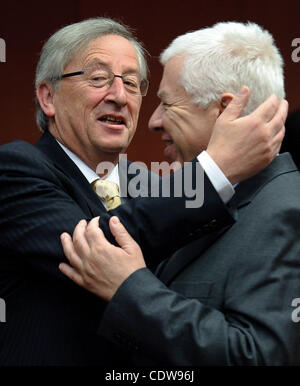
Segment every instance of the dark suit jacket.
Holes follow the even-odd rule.
[[[285,153],[274,160],[269,167],[254,177],[238,185],[233,204],[238,208],[237,222],[233,225],[197,241],[177,252],[159,271],[159,277],[165,284],[156,278],[147,268],[136,271],[121,286],[105,311],[100,332],[120,347],[124,347],[124,342],[130,341],[139,359],[138,363],[163,365],[300,365],[300,325],[292,321],[292,300],[300,297],[300,175],[289,154]]]
[[[118,215],[135,239],[142,245],[145,255],[154,257],[149,263],[153,264],[161,260],[164,254],[185,243],[190,237],[207,232],[211,227],[219,227],[233,219],[207,180],[205,187],[214,198],[206,200],[202,208],[187,211],[184,198],[137,198],[108,213],[82,174],[49,133],[45,133],[35,147],[20,140],[0,147],[0,297],[6,301],[6,323],[0,323],[0,365],[85,365],[126,364],[127,355],[123,358],[122,350],[116,349],[104,338],[96,334],[103,311],[106,305],[102,300],[79,287],[61,274],[58,268],[59,263],[65,260],[59,238],[60,234],[65,231],[71,234],[80,219],[89,219],[100,215],[101,226],[109,240],[114,241],[108,229],[108,220],[112,214]],[[179,225],[184,219],[186,226],[182,233]],[[172,246],[172,234],[176,239]]]

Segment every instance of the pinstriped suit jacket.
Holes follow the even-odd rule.
[[[101,227],[109,240],[114,241],[108,229],[108,220],[112,214],[116,214],[143,248],[146,257],[153,256],[147,261],[153,266],[163,258],[198,233],[205,233],[210,220],[217,218],[213,225],[217,227],[233,221],[231,216],[207,180],[206,187],[210,197],[201,209],[186,211],[184,198],[137,198],[108,213],[103,206],[85,178],[47,131],[35,147],[20,140],[0,147],[0,297],[6,301],[6,323],[0,323],[0,365],[126,365],[128,356],[104,338],[98,335],[97,330],[106,304],[98,298],[74,284],[60,273],[58,266],[64,259],[59,237],[63,231],[71,233],[79,220],[101,216]],[[179,224],[185,222],[185,227],[182,233]]]

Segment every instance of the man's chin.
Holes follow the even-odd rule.
[[[105,146],[101,147],[101,151],[106,153],[109,154],[117,154],[124,153],[126,151],[127,145],[126,147],[121,145],[116,145],[112,146]]]
[[[178,154],[177,148],[176,148],[175,144],[169,144],[171,145],[167,145],[164,150],[164,156],[168,161],[172,162],[176,161],[181,162],[179,158],[180,158]]]
[[[103,136],[102,138],[98,138],[94,141],[94,145],[100,150],[106,153],[120,153],[125,151],[129,145],[130,141],[129,140],[128,135],[123,135],[118,137],[116,136]]]

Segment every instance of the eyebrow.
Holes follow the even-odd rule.
[[[104,62],[99,59],[95,59],[89,62],[85,65],[85,68],[89,68],[95,65],[102,66],[110,70],[111,70],[110,65]],[[129,67],[122,73],[125,74],[136,74],[140,76],[140,72],[137,68]]]

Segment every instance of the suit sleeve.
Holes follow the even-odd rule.
[[[300,267],[299,263],[300,249],[299,237],[300,221],[300,207],[294,196],[288,194],[288,187],[284,192],[275,186],[268,196],[270,201],[277,204],[267,208],[265,199],[256,205],[259,211],[251,214],[246,212],[249,227],[252,231],[241,235],[243,241],[232,266],[228,271],[222,306],[215,307],[204,303],[198,299],[188,298],[169,289],[146,268],[136,271],[122,284],[106,308],[99,332],[121,347],[126,347],[137,359],[137,363],[151,365],[222,365],[300,365],[299,326],[291,316],[295,311],[292,305],[293,299],[299,298],[300,290]],[[286,180],[285,186],[293,186],[292,180]],[[280,191],[281,202],[276,198]]]
[[[30,145],[21,143],[18,147],[3,146],[0,152],[0,181],[1,185],[0,204],[0,211],[1,215],[0,226],[2,249],[8,257],[12,254],[24,256],[36,266],[49,272],[48,265],[54,262],[52,271],[57,271],[57,264],[64,259],[59,237],[62,232],[72,233],[78,222],[82,219],[90,220],[79,206],[64,182],[67,177],[60,173]],[[186,209],[186,203],[187,197],[175,197],[174,191],[168,198],[136,198],[110,212],[105,212],[99,208],[101,227],[109,240],[115,242],[109,230],[108,221],[111,215],[117,215],[132,235],[141,245],[149,264],[154,265],[178,248],[190,239],[217,227],[233,221],[231,215],[216,193],[207,178],[205,182],[205,194],[209,192],[203,206],[195,209]]]

